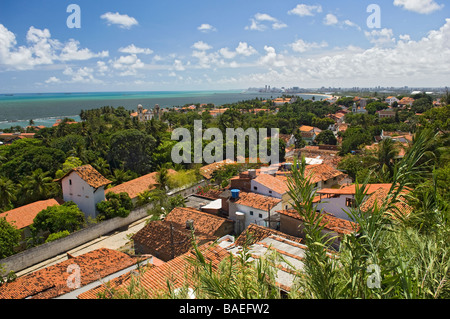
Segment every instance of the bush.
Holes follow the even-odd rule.
[[[97,209],[100,215],[98,217],[99,220],[110,219],[117,217],[123,218],[127,217],[133,208],[133,204],[131,199],[127,193],[122,193],[118,194],[110,192],[106,196],[106,201],[103,201],[97,204]]]
[[[51,242],[59,239],[62,238],[69,236],[70,234],[67,230],[56,233],[50,234],[46,240],[45,243]]]

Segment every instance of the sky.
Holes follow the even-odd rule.
[[[263,86],[315,88],[320,87],[369,87],[380,86],[441,87],[450,86],[450,3],[443,0],[329,0],[325,1],[257,0],[166,0],[162,1],[146,0],[94,0],[1,0],[0,5],[0,93],[144,91],[223,90],[243,89]]]

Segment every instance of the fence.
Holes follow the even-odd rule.
[[[100,223],[92,225],[82,230],[75,232],[68,236],[52,242],[46,243],[36,247],[31,248],[1,260],[0,263],[8,274],[11,271],[16,272],[20,271],[46,260],[68,251],[120,228],[127,226],[139,220],[148,216],[147,211],[152,207],[152,203],[130,211],[129,217],[123,218],[119,217],[104,221]],[[197,188],[206,184],[206,181],[202,181],[194,185],[172,191],[169,196],[181,195],[186,197],[196,192]]]

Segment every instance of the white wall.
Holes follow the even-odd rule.
[[[280,194],[274,191],[258,182],[254,180],[251,180],[251,188],[252,192],[260,194],[267,196],[274,197],[280,199],[282,198],[282,194]],[[256,187],[257,187],[257,189],[253,188]],[[269,192],[272,191],[272,193]]]
[[[94,194],[95,189],[89,185],[76,173],[72,172],[61,181],[63,193],[63,197],[64,201],[72,201],[76,203],[80,210],[84,213],[86,217],[96,218],[96,204],[101,201],[105,200],[104,187],[99,188]]]
[[[235,232],[239,233],[247,228],[250,224],[254,223],[258,225],[267,226],[264,220],[268,218],[269,215],[267,210],[262,210],[251,207],[230,202],[229,205],[229,219],[236,221],[235,226]],[[244,213],[245,217],[243,225],[239,225],[237,219],[236,212]],[[282,203],[280,202],[270,210],[271,216],[275,215],[277,211],[282,209]],[[262,217],[258,216],[261,214]],[[253,212],[253,215],[250,213]],[[240,229],[237,228],[240,227]]]
[[[344,210],[348,211],[351,209],[350,208],[346,206],[346,199],[349,198],[353,198],[353,196],[351,195],[342,195],[338,197],[327,198],[323,198],[321,202],[318,204],[317,208],[318,210],[322,210],[322,209],[326,212],[331,214],[339,218],[351,221],[351,219],[348,215]]]

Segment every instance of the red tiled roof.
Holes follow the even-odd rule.
[[[186,284],[193,286],[193,274],[194,270],[193,266],[189,261],[190,258],[196,258],[192,251],[189,252],[159,266],[150,269],[141,274],[139,280],[142,286],[148,294],[150,298],[158,298],[163,293],[168,291],[168,281],[174,290]],[[209,242],[199,247],[199,249],[205,258],[207,263],[211,265],[214,270],[217,269],[221,261],[230,256],[228,251],[218,245]],[[128,273],[112,283],[116,291],[125,291],[130,282],[130,276]],[[103,284],[78,296],[79,299],[96,299],[99,292],[105,292],[106,288]]]
[[[339,189],[324,189],[317,191],[317,194],[322,194],[343,195],[354,195],[356,192],[356,188],[355,184],[351,184],[353,185],[346,186]],[[366,190],[368,195],[372,194],[376,191],[381,188],[388,190],[392,187],[392,184],[367,184]]]
[[[274,191],[279,194],[283,194],[287,192],[289,189],[286,183],[286,180],[281,178],[275,177],[271,175],[267,174],[259,174],[254,180],[264,186]]]
[[[172,255],[175,257],[179,256],[189,251],[192,246],[192,235],[190,230],[183,226],[173,223],[172,234],[171,231],[171,223],[166,221],[152,221],[139,231],[132,237],[133,241],[145,247],[152,254],[163,260],[170,260]],[[217,238],[211,235],[206,235],[199,232],[195,232],[195,238],[197,243],[202,244],[216,239]],[[174,245],[171,244],[171,235],[173,240]]]
[[[322,181],[326,181],[333,178],[343,175],[344,173],[326,164],[316,164],[314,165],[307,165],[305,169],[305,177],[307,176],[311,176],[311,181],[312,183],[316,183]]]
[[[34,219],[38,213],[47,208],[52,206],[56,206],[60,205],[58,201],[54,199],[45,200],[36,202],[20,207],[11,210],[0,214],[0,218],[4,217],[10,224],[14,225],[18,229],[22,229],[31,225]]]
[[[255,224],[250,224],[245,231],[241,233],[234,243],[235,246],[242,246],[246,244],[250,246],[272,235],[277,235],[296,242],[298,243],[302,243],[302,239],[297,237],[291,236],[276,230],[265,227]]]
[[[207,179],[211,179],[215,171],[225,166],[226,165],[235,164],[234,160],[226,159],[225,160],[218,162],[213,163],[202,167],[199,169],[199,173],[204,177]]]
[[[374,207],[375,203],[379,209],[389,194],[389,188],[379,188],[368,198],[366,200],[360,207],[362,211],[367,211]],[[395,203],[394,205],[400,214],[405,215],[409,215],[412,211],[412,207],[407,204],[403,202],[405,198],[401,195],[399,196],[400,201]],[[402,193],[408,193],[406,191]],[[396,211],[392,213],[397,213]]]
[[[356,223],[342,219],[336,217],[330,214],[326,213],[322,213],[322,220],[320,224],[322,226],[326,229],[333,231],[339,234],[348,234],[353,232],[358,229],[358,225]],[[304,220],[302,216],[295,210],[287,210],[277,211],[281,214],[296,219],[300,220]]]
[[[233,201],[237,204],[238,204],[262,210],[266,210],[270,209],[276,205],[281,202],[281,200],[276,198],[262,195],[256,193],[240,191],[238,200]]]
[[[137,197],[141,193],[147,190],[151,190],[157,182],[156,180],[158,172],[154,172],[140,177],[105,190],[105,195],[110,192],[116,193],[118,194],[123,192],[127,193],[132,199]],[[174,174],[177,172],[171,169],[167,171],[170,174]]]
[[[111,181],[107,179],[95,169],[90,165],[86,165],[78,167],[72,169],[57,181],[60,181],[73,172],[74,172],[79,175],[82,179],[92,187],[96,189],[107,185],[111,183]]]
[[[80,266],[81,286],[84,286],[95,281],[126,268],[136,263],[138,260],[118,251],[102,248],[62,262],[19,278],[12,282],[0,286],[0,299],[23,299],[27,298],[40,299],[47,299],[54,298],[72,291],[67,285],[67,281],[71,273],[68,272],[68,266],[73,264]]]
[[[194,223],[194,228],[196,233],[200,233],[211,236],[215,236],[217,231],[226,223],[232,223],[232,221],[215,215],[210,214],[191,208],[180,207],[176,207],[165,217],[164,222],[171,222],[178,225],[180,227],[185,228],[187,220],[192,220]]]

